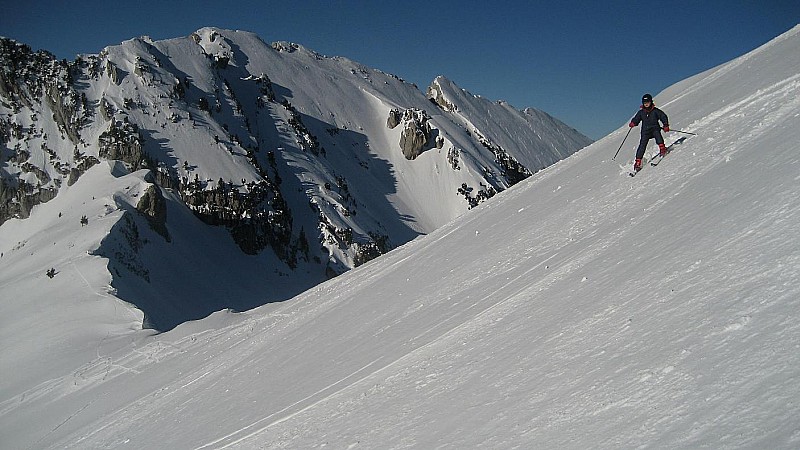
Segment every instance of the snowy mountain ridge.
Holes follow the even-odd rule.
[[[86,201],[108,196],[99,213],[88,209],[61,227],[90,229],[98,217],[119,220],[98,249],[80,249],[107,259],[113,293],[144,312],[144,325],[163,330],[227,307],[242,310],[289,297],[435,229],[497,193],[590,143],[586,137],[543,113],[538,119],[499,123],[482,122],[475,126],[431,102],[418,88],[396,77],[339,57],[326,57],[296,44],[281,42],[268,45],[253,33],[204,27],[188,37],[157,41],[145,36],[105,48],[99,55],[83,55],[69,63],[3,38],[0,86],[0,134],[2,146],[0,224],[26,218],[35,206],[51,202],[61,215],[75,206],[58,200],[63,192],[85,182],[97,189]],[[106,190],[107,176],[94,169],[103,161],[122,161],[112,165],[115,178],[134,174],[142,191],[120,196]],[[477,99],[463,97],[457,103],[472,115],[515,114],[510,108],[480,99],[482,110],[466,106]],[[209,225],[227,229],[229,236],[213,234],[217,242],[197,241]],[[1,252],[22,244],[28,237],[23,234],[3,242]],[[505,127],[529,138],[517,142],[504,138]],[[220,263],[239,268],[230,278],[218,269]],[[214,246],[214,260],[192,245]],[[108,216],[104,208],[129,212],[123,216]],[[54,265],[38,269],[56,274],[64,270]],[[208,290],[209,278],[227,287]],[[73,278],[53,277],[53,283],[73,283]],[[169,290],[187,293],[162,300]],[[390,127],[391,116],[402,118]],[[188,209],[197,218],[184,217]]]
[[[628,130],[625,126],[432,232],[284,302],[265,305],[245,313],[220,312],[158,335],[120,330],[119,324],[130,309],[119,309],[115,321],[84,326],[68,345],[58,339],[71,325],[52,316],[47,328],[22,321],[42,307],[38,302],[2,303],[0,366],[19,368],[0,385],[0,435],[11,448],[642,448],[798,448],[800,439],[796,418],[800,412],[800,206],[797,143],[800,139],[800,25],[745,56],[681,82],[656,95],[655,102],[669,114],[674,129],[694,132],[656,167],[647,166],[635,179],[627,176],[636,142],[627,143],[617,161],[610,160]],[[54,294],[55,284],[31,277],[51,246],[93,247],[82,241],[106,237],[99,225],[113,226],[120,211],[96,200],[87,230],[76,229],[55,244],[38,232],[5,254],[18,261],[0,275],[3,293],[33,292],[38,299]],[[84,177],[106,178],[121,193],[139,191],[130,175],[114,178],[115,167],[95,165]],[[64,290],[59,298],[65,309],[110,304],[99,290],[90,302],[83,292]],[[90,286],[103,285],[89,277],[100,259],[85,255],[53,278],[83,275]],[[32,211],[33,225],[44,228],[58,211],[50,201]],[[78,220],[88,182],[64,193],[75,207],[69,220]],[[3,225],[3,240],[8,236],[27,236],[19,220]],[[226,232],[217,228],[202,228],[204,233]],[[135,330],[136,317],[125,317]],[[681,136],[669,132],[668,143]],[[52,335],[40,343],[38,333]]]

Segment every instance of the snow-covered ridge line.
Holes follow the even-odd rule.
[[[162,330],[228,306],[238,310],[286,298],[376,257],[455,218],[492,195],[476,195],[501,191],[523,179],[478,138],[456,124],[449,112],[437,110],[413,84],[341,57],[326,57],[296,44],[278,42],[269,46],[253,33],[206,27],[187,37],[156,41],[144,36],[105,48],[99,55],[83,55],[69,63],[7,39],[2,41],[3,75],[0,84],[3,155],[0,223],[27,217],[40,202],[59,202],[57,196],[81,181],[92,166],[104,160],[121,160],[130,173],[147,168],[146,181],[155,185],[138,221],[111,230],[124,235],[108,238],[104,247],[118,296],[144,310],[150,325]],[[224,227],[240,250],[223,258],[245,261],[250,255],[259,258],[251,270],[236,277],[262,279],[245,298],[218,298],[201,300],[175,299],[176,304],[148,300],[173,287],[167,276],[155,277],[150,259],[164,261],[160,254],[175,254],[175,240],[191,245],[193,229],[209,225]],[[404,156],[402,131],[387,127],[388,106],[428,112],[436,134],[413,151],[412,161]],[[524,148],[528,157],[515,157],[520,166],[544,158],[550,164],[590,142],[575,131],[575,139],[556,152],[545,145]],[[171,219],[189,210],[200,221],[179,229]],[[183,281],[189,286],[213,273],[210,267]],[[179,259],[169,259],[168,268],[185,264]],[[287,288],[272,288],[278,280]]]

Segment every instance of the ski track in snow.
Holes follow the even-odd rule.
[[[198,450],[213,446],[216,448],[226,448],[240,443],[243,441],[263,432],[274,425],[281,423],[333,397],[345,389],[359,382],[359,380],[346,384],[330,393],[325,392],[335,388],[350,378],[355,376],[367,369],[381,359],[378,359],[345,377],[302,399],[293,404],[262,419],[223,437],[198,447]],[[309,403],[308,405],[274,420],[265,426],[250,432],[248,430],[289,410],[304,403]],[[363,379],[377,372],[373,372],[361,378]],[[217,446],[224,441],[230,441],[230,442]],[[237,436],[246,432],[248,433],[240,437]]]
[[[496,296],[504,300],[492,304],[486,301],[490,298],[484,298],[479,304],[489,303],[488,307],[467,321],[458,321],[454,327],[442,333],[432,339],[428,343],[373,371],[340,387],[338,386],[349,379],[354,377],[373,365],[379,362],[384,358],[378,359],[303,399],[228,435],[198,447],[200,449],[211,447],[218,448],[227,448],[253,438],[266,431],[271,427],[285,421],[337,396],[347,390],[352,390],[359,384],[367,383],[368,379],[376,377],[395,366],[411,363],[415,360],[424,359],[425,355],[436,354],[434,347],[438,345],[446,345],[449,340],[461,338],[463,330],[479,329],[484,322],[491,322],[509,312],[502,312],[492,315],[493,309],[502,307],[504,303],[514,300],[520,297],[527,298],[524,291],[540,289],[540,286],[519,288],[511,295],[502,295],[503,290],[508,286],[517,284],[519,279],[538,269],[557,255],[553,255],[519,275],[499,288]],[[310,404],[279,418],[275,417],[303,403]],[[411,339],[415,343],[425,336],[433,333],[434,329],[430,329]],[[270,423],[254,431],[249,430],[270,419],[275,419]],[[338,389],[330,393],[326,392],[335,387]],[[434,328],[438,330],[444,326],[440,324]],[[556,279],[560,276],[560,272],[553,275]]]

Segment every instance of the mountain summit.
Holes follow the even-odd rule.
[[[426,94],[404,80],[340,57],[327,57],[290,42],[267,44],[250,32],[204,28],[187,37],[158,41],[143,36],[67,62],[8,39],[0,39],[0,127],[1,157],[0,214],[5,262],[17,264],[13,248],[40,238],[25,232],[7,238],[14,227],[49,229],[53,261],[29,270],[56,273],[50,284],[75,284],[66,268],[87,253],[107,261],[109,293],[143,311],[143,326],[163,330],[224,308],[245,309],[289,297],[434,230],[478,204],[590,143],[588,138],[542,112],[521,111],[468,94],[443,77],[436,80]],[[77,231],[100,241],[80,246],[61,237]]]

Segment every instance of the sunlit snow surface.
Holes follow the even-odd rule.
[[[672,128],[698,134],[677,147],[658,167],[647,167],[633,179],[626,175],[636,142],[627,142],[616,162],[610,159],[627,131],[627,126],[434,232],[286,302],[243,313],[222,312],[153,337],[141,332],[110,338],[108,343],[72,342],[48,364],[47,381],[23,391],[1,383],[0,430],[3,448],[639,448],[797,448],[800,444],[800,158],[800,28],[796,28],[754,52],[678,84],[656,96],[655,102],[670,115]],[[27,329],[44,325],[2,323],[2,371],[14,371],[15,355],[40,352],[40,346],[59,345],[58,330],[66,327],[54,310],[49,342],[30,341]],[[135,323],[135,314],[98,291],[96,299],[68,299],[64,307],[117,308]],[[0,282],[4,295],[17,289],[26,269],[3,266]],[[43,237],[26,243],[25,251],[35,254],[54,244]],[[22,287],[51,295],[45,280]],[[89,260],[73,262],[75,273],[86,274]],[[0,310],[1,316],[25,317],[21,312]],[[683,135],[669,132],[668,143]]]

